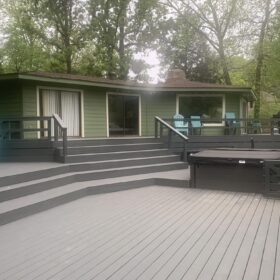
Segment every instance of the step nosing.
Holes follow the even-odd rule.
[[[186,179],[160,178],[158,174],[167,171],[156,171],[148,173],[126,176],[113,177],[114,182],[110,182],[110,179],[107,178],[94,181],[74,182],[55,188],[32,194],[31,194],[6,201],[0,203],[0,216],[11,211],[23,208],[27,206],[34,205],[41,202],[47,201],[50,199],[59,197],[62,195],[66,195],[80,191],[86,191],[90,188],[105,186],[112,186],[116,184],[130,183],[139,182],[145,180],[166,179],[176,181],[186,181],[186,183],[190,180]],[[176,171],[178,170],[171,170],[170,172]]]
[[[146,142],[148,143],[136,143],[122,144],[106,145],[95,145],[79,146],[69,146],[68,149],[79,149],[88,148],[92,148],[113,147],[122,147],[133,146],[137,146],[154,145],[164,145],[161,143],[150,143]],[[59,149],[62,149],[62,147],[59,147]]]
[[[168,151],[168,149],[149,149],[147,150],[141,150],[125,151],[116,151],[112,152],[96,153],[91,153],[81,154],[67,155],[67,157],[76,157],[81,156],[98,155],[106,155],[117,154],[121,154],[138,153],[145,152],[162,151]]]

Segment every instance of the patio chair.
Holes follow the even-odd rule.
[[[173,117],[173,122],[175,129],[182,133],[186,135],[188,135],[189,130],[189,126],[188,122],[185,122],[184,120],[184,116],[183,116],[180,114],[175,114]]]
[[[240,130],[241,126],[240,121],[237,120],[234,112],[226,112],[225,115],[225,127],[226,125],[225,134],[228,135],[235,135],[238,131],[240,134]]]
[[[189,117],[191,118],[191,131],[192,135],[201,135],[201,131],[202,125],[200,116],[193,116]]]
[[[261,134],[262,132],[262,127],[261,122],[257,120],[253,120],[249,125],[249,133],[254,134],[259,134],[257,133]]]

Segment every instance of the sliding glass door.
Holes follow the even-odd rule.
[[[123,95],[119,95],[109,94],[108,97],[109,122],[109,136],[120,136],[139,135],[139,97],[137,96]]]

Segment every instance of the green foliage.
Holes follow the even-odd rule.
[[[0,0],[0,72],[20,72],[42,70],[49,71],[75,73],[111,78],[127,79],[131,72],[138,81],[149,81],[148,72],[149,65],[140,57],[135,58],[136,53],[157,52],[161,61],[162,73],[168,69],[177,67],[184,70],[188,79],[207,82],[225,83],[252,87],[259,96],[264,91],[280,99],[280,0],[200,0],[89,0],[12,0],[6,1]],[[260,115],[265,116],[280,110],[278,101],[268,103],[264,98],[259,102],[261,106]]]
[[[208,82],[221,82],[222,76],[219,70],[220,67],[219,60],[210,48],[205,38],[192,27],[189,23],[191,15],[186,14],[173,19],[171,18],[164,23],[161,24],[162,30],[166,30],[166,33],[161,34],[159,49],[164,65],[169,65],[169,68],[178,68],[184,70],[188,79],[197,81]],[[198,20],[194,16],[193,21]],[[189,20],[185,20],[187,16]]]
[[[154,38],[157,26],[157,1],[139,0],[90,0],[90,8],[91,22],[90,27],[93,40],[96,47],[94,52],[97,61],[103,61],[104,63],[97,63],[95,67],[102,66],[100,70],[106,77],[126,79],[132,59],[133,52],[143,50],[143,48],[149,47]],[[96,72],[92,67],[85,67],[91,69]]]

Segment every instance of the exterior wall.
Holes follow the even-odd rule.
[[[85,137],[107,137],[107,130],[106,107],[106,91],[98,89],[89,88],[84,90],[84,125]]]
[[[37,101],[36,86],[31,84],[28,84],[23,86],[22,91],[22,109],[23,115],[24,117],[37,116]],[[24,128],[30,129],[33,128],[37,128],[38,125],[36,121],[29,121],[24,123]],[[37,138],[38,134],[37,132],[25,132],[24,134],[24,138],[29,139],[33,138]]]
[[[154,135],[154,128],[155,122],[154,117],[157,116],[170,119],[173,117],[176,112],[176,94],[164,93],[156,93],[152,94],[144,94],[142,97],[142,102],[141,106],[142,110],[142,136],[150,136]]]
[[[6,116],[10,115],[17,116],[37,116],[37,93],[36,91],[38,86],[61,88],[70,88],[83,91],[82,106],[82,110],[83,114],[82,118],[84,122],[84,137],[107,137],[107,123],[106,100],[106,92],[113,92],[113,90],[109,90],[91,87],[79,87],[78,85],[71,87],[70,85],[64,86],[53,83],[53,84],[29,82],[24,84],[22,90],[19,88],[12,90],[10,89],[1,94],[5,96],[0,102],[0,116]],[[154,117],[157,116],[164,118],[171,119],[176,112],[176,93],[141,93],[141,118],[142,136],[154,136]],[[225,93],[225,112],[235,112],[238,118],[240,114],[240,95],[236,94]],[[224,135],[224,127],[217,127],[215,128],[203,129],[203,134],[206,135]],[[36,127],[36,123],[30,123],[29,127]],[[128,94],[128,91],[123,91],[123,93]]]
[[[0,118],[11,117],[18,117],[22,115],[22,100],[21,87],[17,85],[12,84],[8,84],[2,87],[1,85],[0,112]]]

